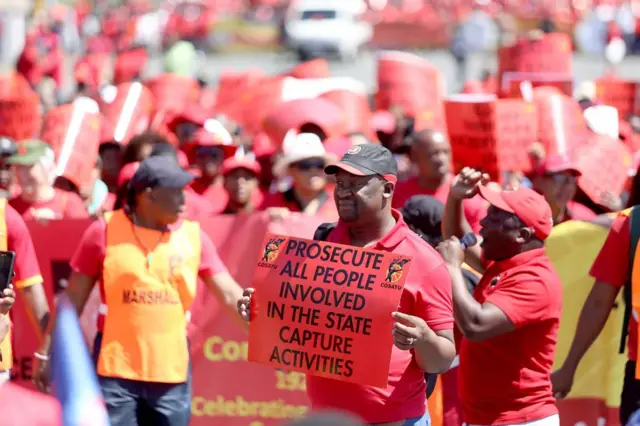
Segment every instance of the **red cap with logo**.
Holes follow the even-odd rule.
[[[543,196],[532,189],[521,187],[515,190],[510,190],[496,191],[481,185],[479,188],[479,193],[485,200],[498,209],[514,214],[527,226],[533,229],[535,236],[541,240],[545,240],[551,232],[553,224],[551,208]]]

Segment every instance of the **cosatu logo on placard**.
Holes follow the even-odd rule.
[[[404,265],[410,261],[407,259],[394,259],[390,264],[388,268],[386,276],[385,281],[393,283],[398,281],[402,277],[404,270]]]
[[[286,240],[283,238],[271,238],[267,243],[264,248],[263,255],[261,260],[270,263],[276,260],[278,256],[279,252],[279,246]]]

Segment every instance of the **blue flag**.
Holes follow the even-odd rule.
[[[59,299],[52,345],[52,364],[53,390],[62,407],[63,426],[108,426],[109,422],[107,412],[97,379],[94,366],[91,360],[76,313],[67,296],[63,294]]]

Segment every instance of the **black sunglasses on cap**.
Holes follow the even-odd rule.
[[[324,169],[325,165],[325,161],[321,159],[309,159],[305,160],[302,160],[291,165],[302,171],[308,171],[314,169]]]

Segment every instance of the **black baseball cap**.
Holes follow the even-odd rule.
[[[386,148],[380,145],[374,144],[359,144],[352,147],[345,153],[339,163],[326,166],[324,170],[326,174],[333,175],[340,169],[352,174],[360,176],[378,175],[387,180],[395,183],[397,180],[397,163],[391,152]]]
[[[148,188],[160,187],[177,189],[186,187],[196,176],[183,170],[175,160],[169,157],[156,155],[149,157],[142,162],[130,181],[129,185],[135,191],[142,191]]]
[[[431,196],[419,194],[413,196],[408,199],[400,210],[406,223],[431,244],[436,246],[442,239],[442,232],[441,228],[445,205],[435,198]]]

